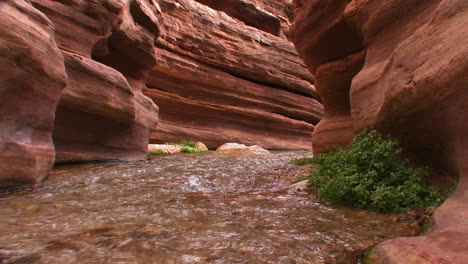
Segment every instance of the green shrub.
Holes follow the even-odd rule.
[[[152,151],[148,151],[148,155],[153,156],[158,156],[164,155],[168,154],[164,152],[159,150],[150,150]]]
[[[401,150],[398,140],[392,139],[385,139],[376,131],[364,130],[356,136],[355,140],[345,149],[338,149],[332,152],[311,158],[309,162],[316,164],[316,168],[312,168],[308,183],[315,187],[320,200],[335,204],[356,207],[381,212],[404,212],[414,208],[423,208],[441,203],[442,198],[440,192],[434,188],[423,184],[421,179],[428,174],[425,169],[417,168],[411,168],[408,161],[400,158]]]
[[[192,141],[181,141],[178,145],[182,146],[183,147],[187,147],[196,148],[196,142]]]
[[[187,146],[182,146],[181,151],[181,152],[186,153],[195,153],[204,152],[205,150],[199,148]]]

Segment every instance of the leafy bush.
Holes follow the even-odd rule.
[[[158,150],[150,150],[152,151],[148,151],[148,155],[153,156],[157,156],[166,155],[166,153],[162,151]]]
[[[312,169],[309,179],[309,185],[316,187],[319,198],[323,201],[335,204],[367,209],[380,212],[404,212],[414,208],[422,208],[441,203],[442,198],[440,192],[435,188],[423,184],[422,178],[427,175],[426,170],[419,168],[411,168],[408,161],[400,158],[401,150],[398,140],[392,139],[385,139],[376,131],[364,130],[356,136],[355,140],[345,149],[338,149],[332,152],[311,158],[309,162],[316,164],[316,168]]]

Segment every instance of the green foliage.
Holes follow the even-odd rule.
[[[205,150],[199,148],[186,146],[182,146],[181,151],[181,152],[186,153],[195,153],[204,152]]]
[[[192,141],[185,141],[185,140],[178,143],[174,142],[165,142],[166,145],[175,145],[183,147],[185,147],[183,146],[188,147],[195,148],[196,146],[196,142]]]
[[[196,147],[196,142],[192,141],[181,141],[180,143],[168,142],[164,143],[168,145],[176,145],[181,147],[181,152],[186,153],[197,153],[206,151],[202,149]]]
[[[153,156],[157,156],[166,155],[166,153],[162,151],[158,150],[152,150],[148,152],[148,155]]]
[[[181,147],[185,147],[196,148],[196,142],[192,141],[182,141],[177,145],[183,146]]]
[[[376,131],[364,130],[356,136],[355,140],[345,149],[338,149],[332,152],[314,157],[308,161],[318,165],[311,172],[309,179],[309,184],[315,187],[321,200],[330,203],[367,209],[380,212],[404,212],[414,208],[425,208],[440,203],[442,199],[440,192],[434,188],[422,184],[422,178],[427,174],[426,170],[419,168],[411,168],[408,161],[400,159],[401,149],[397,140],[391,139],[385,139]]]

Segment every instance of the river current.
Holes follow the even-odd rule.
[[[294,158],[309,156],[310,152],[296,151],[292,152],[278,152],[267,155],[242,154],[238,153],[224,154],[213,152],[164,156],[141,162],[107,163],[61,166],[54,168],[45,184],[40,187],[0,193],[0,263],[114,263],[314,263],[357,263],[359,254],[371,246],[390,238],[414,234],[415,230],[410,221],[401,220],[395,215],[385,215],[353,209],[333,207],[319,203],[312,193],[287,189],[294,179],[307,174],[307,168],[294,166],[289,162]]]

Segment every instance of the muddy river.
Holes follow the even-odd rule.
[[[196,154],[182,154],[158,157],[147,161],[126,163],[104,163],[62,166],[55,168],[44,185],[38,188],[18,190],[0,193],[0,263],[168,263],[358,263],[358,255],[367,248],[389,238],[414,234],[416,230],[410,220],[398,220],[396,215],[385,215],[358,210],[332,207],[319,203],[312,193],[284,189],[295,179],[307,173],[307,168],[290,164],[291,159],[310,155],[304,151],[279,152],[268,155],[222,154],[211,152]]]

